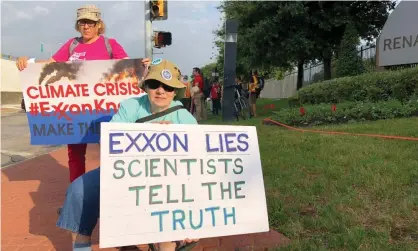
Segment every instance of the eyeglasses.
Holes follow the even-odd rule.
[[[92,27],[96,25],[97,22],[92,20],[79,20],[78,23],[79,26],[85,26],[87,23],[88,27]]]
[[[176,89],[173,87],[169,86],[157,81],[152,81],[151,83],[151,81],[146,84],[148,88],[153,90],[158,89],[161,85],[163,89],[167,92],[172,92]]]

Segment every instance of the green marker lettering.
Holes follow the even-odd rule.
[[[149,176],[154,177],[161,177],[161,175],[160,174],[156,174],[155,171],[155,170],[158,166],[157,163],[161,160],[159,159],[151,159],[150,162],[150,173],[151,175]]]
[[[174,173],[177,177],[177,161],[175,158],[174,163],[174,167],[170,161],[166,159],[164,159],[164,175],[167,176],[168,176],[168,168],[171,169],[172,173]]]
[[[113,177],[116,179],[120,179],[124,177],[125,173],[125,171],[123,167],[123,166],[125,163],[125,161],[121,160],[116,160],[113,165],[114,169],[122,172],[120,176],[117,176],[116,173],[113,173]],[[118,164],[122,164],[122,167],[118,167]]]
[[[140,171],[136,174],[133,174],[132,169],[132,165],[133,163],[137,163],[140,164],[140,161],[138,160],[134,160],[130,162],[128,168],[129,175],[132,177],[137,177],[141,175],[142,173],[142,171]]]
[[[149,187],[149,203],[150,205],[157,204],[161,204],[164,202],[160,201],[155,201],[152,199],[156,196],[158,196],[158,192],[154,192],[154,190],[157,190],[162,188],[162,185],[154,185]]]
[[[228,192],[229,194],[229,199],[232,199],[232,193],[231,182],[227,182],[228,186],[227,188],[224,188],[224,182],[222,182],[220,183],[221,191],[221,196],[223,201],[225,197],[224,196],[225,192]]]
[[[171,198],[171,185],[167,185],[167,203],[178,203],[178,200],[177,199],[173,200]]]
[[[207,170],[208,174],[215,174],[216,172],[216,166],[214,164],[215,160],[213,159],[209,159],[207,162],[208,169],[209,167],[212,171]]]
[[[182,184],[182,202],[192,202],[195,200],[193,199],[186,199],[186,188],[185,184]]]
[[[212,200],[212,186],[217,184],[217,182],[205,182],[207,183],[202,183],[201,186],[207,186],[208,188],[208,192],[209,200]]]
[[[145,189],[145,186],[131,186],[133,187],[129,187],[129,191],[136,191],[136,206],[139,206],[139,191]]]
[[[241,199],[245,198],[245,195],[238,195],[238,190],[239,192],[242,188],[241,189],[240,185],[244,185],[245,183],[245,181],[236,181],[238,182],[234,182],[235,198],[237,199]]]
[[[243,172],[242,159],[240,158],[236,158],[238,159],[235,159],[234,163],[236,168],[235,167],[233,171],[234,173],[235,174],[242,174]],[[238,171],[236,169],[237,167]]]
[[[188,175],[191,175],[191,163],[193,163],[197,162],[197,159],[183,159],[179,161],[181,162],[179,163],[187,163],[187,171]]]
[[[228,163],[233,161],[231,160],[233,159],[218,159],[219,162],[224,162],[225,168],[225,174],[229,173],[228,172]]]

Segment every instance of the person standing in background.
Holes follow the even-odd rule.
[[[190,83],[188,80],[188,76],[186,75],[184,75],[182,79],[183,84],[186,86],[185,94],[184,95],[184,99],[183,97],[181,101],[183,104],[184,108],[190,111],[191,105],[191,95],[190,88],[191,90]]]
[[[219,115],[220,104],[221,92],[221,88],[218,82],[216,81],[212,84],[210,96],[212,101],[212,111],[213,115]]]
[[[249,98],[248,84],[244,84],[241,77],[239,76],[237,76],[235,80],[236,85],[235,86],[236,91],[238,91],[239,92],[241,96],[245,98],[246,106],[248,110],[249,116],[250,118],[252,115],[252,109],[251,104]],[[235,98],[238,98],[236,94]]]
[[[236,86],[235,84],[235,88],[239,93],[241,96],[243,92],[242,80],[241,77],[237,76],[235,80]]]
[[[249,87],[250,97],[251,112],[250,117],[256,117],[256,108],[257,94],[258,82],[257,71],[254,70],[251,75]]]
[[[205,101],[205,97],[203,92],[204,86],[204,82],[199,68],[195,67],[194,69],[193,67],[193,72],[194,78],[193,87],[198,87],[199,91],[194,93],[193,100],[194,106],[195,104],[196,114],[196,119],[198,123],[207,118],[207,116],[205,107],[204,103]]]
[[[190,77],[190,82],[189,80],[190,86],[190,91],[191,99],[189,112],[193,115],[196,116],[194,115],[195,113],[195,109],[196,111],[195,107],[193,99],[194,99],[194,78],[193,73]]]

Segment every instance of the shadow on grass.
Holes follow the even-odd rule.
[[[224,125],[230,124],[235,125],[246,125],[251,126],[260,125],[262,120],[273,115],[273,112],[285,108],[289,107],[287,99],[257,99],[257,117],[249,119],[244,120],[240,118],[238,121],[227,121],[229,122],[222,121],[222,115],[215,116],[208,112],[208,119],[201,124]]]

